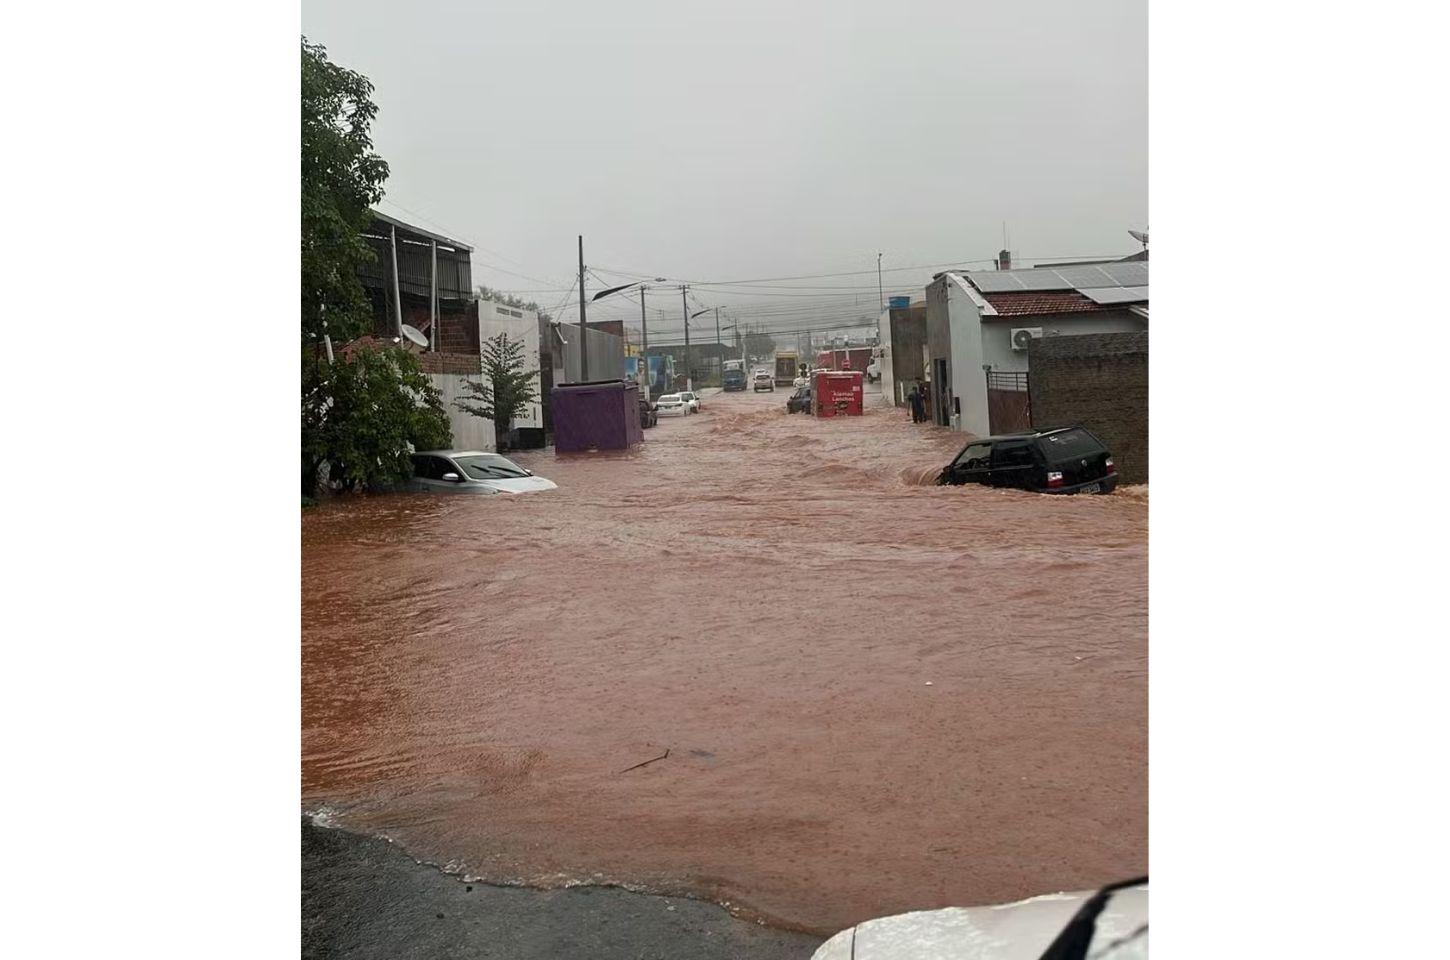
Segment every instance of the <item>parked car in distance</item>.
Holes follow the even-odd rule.
[[[690,409],[679,393],[662,395],[656,402],[657,416],[688,416]]]
[[[868,381],[875,382],[879,380],[881,376],[881,363],[879,358],[873,358],[870,364],[866,367],[865,374]]]
[[[787,401],[787,414],[797,412],[809,412],[811,408],[811,388],[807,386],[800,386]]]
[[[699,397],[695,392],[686,391],[679,394],[691,414],[700,412],[701,404]]]
[[[413,475],[408,485],[408,489],[424,492],[495,494],[515,494],[557,489],[556,484],[544,478],[534,476],[531,472],[499,454],[481,451],[434,450],[417,452],[412,455]]]
[[[658,420],[658,415],[652,403],[642,396],[639,399],[640,421],[642,430],[655,426]]]
[[[1046,430],[1039,430],[972,440],[940,473],[937,482],[943,485],[979,484],[1054,494],[1109,493],[1115,488],[1118,478],[1110,452],[1098,438],[1081,425]]]
[[[767,371],[756,371],[752,378],[753,392],[758,392],[762,390],[768,390],[773,392],[775,388],[775,380],[773,375]]]
[[[725,392],[736,391],[743,391],[746,387],[746,375],[744,371],[740,369],[730,369],[723,372],[723,388]]]

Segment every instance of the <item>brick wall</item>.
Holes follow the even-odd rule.
[[[480,351],[477,301],[441,301],[439,307],[440,352],[477,355]],[[396,319],[392,311],[390,296],[385,291],[368,290],[373,309],[373,334],[381,338],[396,337]],[[430,309],[427,299],[404,293],[402,300],[402,321],[421,331],[431,340],[430,325]]]
[[[481,357],[476,353],[470,354],[437,352],[439,353],[423,352],[417,355],[423,372],[435,374],[458,374],[472,376],[478,376],[481,372]]]
[[[1112,452],[1122,483],[1148,483],[1148,333],[1085,334],[1032,339],[1029,349],[1029,383],[1033,426],[1041,428],[1081,423],[1101,438]]]

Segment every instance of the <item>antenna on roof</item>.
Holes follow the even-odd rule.
[[[1149,238],[1148,231],[1139,231],[1130,229],[1128,232],[1132,237],[1140,242],[1145,250],[1147,249]]]

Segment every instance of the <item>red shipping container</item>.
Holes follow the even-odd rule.
[[[812,413],[817,417],[858,416],[863,415],[863,373],[859,371],[822,371],[814,374],[812,390]]]

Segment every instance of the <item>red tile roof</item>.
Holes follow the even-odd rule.
[[[1096,312],[1111,308],[1096,303],[1082,293],[1069,291],[986,293],[980,295],[1002,316],[1013,317],[1039,315]]]

